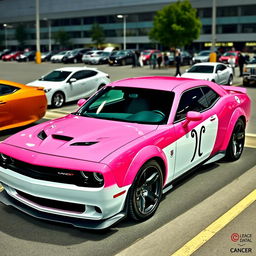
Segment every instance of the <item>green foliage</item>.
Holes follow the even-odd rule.
[[[27,40],[27,35],[28,35],[24,26],[24,25],[21,24],[17,26],[15,30],[15,37],[18,42],[20,47],[23,48],[25,46],[26,38]]]
[[[92,41],[95,42],[95,45],[96,43],[98,48],[101,44],[103,44],[105,40],[105,36],[103,28],[97,23],[94,23],[92,26],[91,30],[90,32]]]
[[[61,30],[59,31],[58,31],[53,34],[53,38],[55,42],[55,43],[60,45],[60,48],[66,48],[70,47],[72,43],[71,44],[71,39],[69,34],[68,33],[68,32]]]
[[[150,39],[159,43],[167,47],[181,47],[190,44],[194,40],[198,38],[200,34],[200,30],[202,25],[200,20],[196,14],[196,9],[192,8],[191,3],[187,0],[179,1],[175,3],[170,4],[166,6],[161,10],[157,12],[154,18],[153,27],[149,34]]]

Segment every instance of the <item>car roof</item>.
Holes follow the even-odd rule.
[[[106,86],[125,87],[142,88],[160,90],[171,91],[175,88],[181,85],[183,86],[187,86],[188,84],[192,87],[194,86],[201,85],[203,81],[188,78],[174,77],[153,76],[155,77],[141,77],[129,78],[116,81],[109,84]],[[207,81],[205,81],[206,85]]]
[[[83,66],[85,67],[64,67],[56,69],[54,70],[57,71],[65,71],[74,72],[82,70],[95,70],[99,71],[95,68],[90,68]]]
[[[224,65],[225,65],[225,64],[218,62],[200,62],[202,63],[197,63],[192,66],[215,66],[219,64]]]

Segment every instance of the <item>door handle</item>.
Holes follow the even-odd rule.
[[[216,118],[217,117],[214,116],[210,117],[210,121],[214,121]]]

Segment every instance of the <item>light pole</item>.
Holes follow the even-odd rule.
[[[41,59],[40,44],[40,26],[39,9],[39,0],[35,0],[36,2],[35,1],[36,7],[36,63],[39,64],[41,63]]]
[[[128,15],[117,15],[118,18],[122,18],[123,20],[123,49],[126,50],[126,19]]]
[[[7,44],[7,27],[8,25],[7,24],[3,24],[3,25],[5,29],[5,48],[6,50],[8,45]]]

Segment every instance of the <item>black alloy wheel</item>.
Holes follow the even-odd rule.
[[[53,107],[55,108],[59,108],[63,106],[65,102],[65,95],[61,92],[57,92],[53,95],[52,99],[52,103],[51,101]]]
[[[226,153],[226,157],[225,155],[226,160],[231,161],[235,161],[239,159],[243,151],[245,140],[245,125],[243,120],[239,119],[238,119],[233,130],[228,147]]]
[[[163,178],[163,174],[161,168],[158,163],[154,160],[150,160],[143,165],[140,169],[131,188],[128,200],[128,204],[129,214],[132,219],[139,221],[143,221],[153,216],[157,209],[159,205],[162,195]]]

